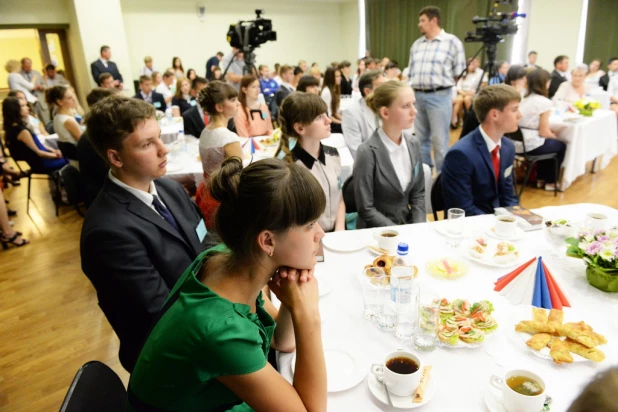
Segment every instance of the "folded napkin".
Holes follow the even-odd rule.
[[[571,306],[567,298],[559,286],[544,263],[543,264],[546,275],[551,281],[552,283],[555,287],[557,295],[562,305],[567,307],[571,307]]]
[[[543,308],[548,309],[552,309],[552,302],[551,300],[545,273],[542,257],[538,257],[538,265],[541,281],[541,288],[540,292],[541,296],[541,304]]]
[[[503,277],[499,278],[497,282],[495,282],[496,286],[494,289],[496,292],[501,290],[516,277],[520,274],[537,259],[533,258],[527,262],[523,265],[517,268]]]

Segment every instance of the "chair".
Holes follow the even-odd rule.
[[[63,402],[60,408],[60,412],[81,412],[85,411],[92,412],[124,411],[127,397],[127,392],[121,380],[115,372],[106,365],[98,361],[90,361],[85,364],[79,369],[70,386]]]
[[[516,155],[516,160],[522,162],[526,168],[526,173],[522,185],[522,187],[518,194],[516,188],[515,190],[519,200],[528,182],[531,173],[535,164],[540,161],[549,160],[553,160],[555,169],[555,175],[558,180],[559,170],[558,158],[557,153],[544,154],[540,155],[529,155],[526,151],[525,142],[520,127],[518,130],[512,133],[505,134],[505,136],[515,142],[521,142],[523,147],[523,153]],[[556,198],[558,191],[558,181],[557,181],[555,181],[554,195]]]
[[[464,112],[464,117],[460,138],[461,139],[476,129],[480,124],[477,118],[472,106],[469,110]]]
[[[350,176],[344,183],[342,187],[342,193],[344,201],[346,208],[346,213],[353,213],[357,212],[357,207],[356,207],[354,187],[353,180],[353,176]]]
[[[26,160],[13,157],[14,161],[21,173],[25,175],[28,180],[27,201],[27,214],[29,214],[29,204],[31,197],[31,179],[44,180],[52,180],[55,184],[55,192],[53,195],[53,199],[55,206],[55,214],[57,218],[59,214],[60,191],[59,190],[59,173],[56,171],[52,172],[40,171],[33,169],[32,167],[28,170],[24,171],[20,166],[19,161],[24,161]]]
[[[45,126],[45,130],[50,134],[54,134],[55,132],[53,121],[54,120],[50,120]]]
[[[441,187],[441,174],[439,174],[433,184],[431,190],[431,202],[433,214],[435,222],[439,220],[437,211],[444,211],[444,200]]]
[[[78,150],[76,145],[71,143],[58,141],[57,143],[58,147],[58,148],[62,153],[64,158],[77,161],[79,160],[78,155]]]
[[[81,178],[79,170],[74,166],[70,164],[66,165],[59,171],[60,179],[67,193],[69,203],[74,206],[78,214],[83,217],[80,207],[83,200],[81,190]]]

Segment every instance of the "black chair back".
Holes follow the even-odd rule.
[[[82,199],[81,192],[81,177],[79,171],[75,166],[68,164],[63,167],[59,172],[61,181],[66,191],[68,198],[69,203],[77,208]]]
[[[62,152],[64,158],[74,160],[79,160],[78,157],[78,150],[76,145],[66,142],[61,142],[59,141],[57,142],[59,150]]]
[[[353,176],[350,176],[344,183],[342,187],[342,193],[346,209],[346,213],[353,213],[357,212],[357,209],[355,199],[354,185],[353,180]]]
[[[463,124],[460,136],[460,139],[464,137],[476,129],[480,124],[477,118],[472,106],[464,115]]]
[[[62,412],[81,412],[85,411],[94,412],[101,412],[124,411],[127,395],[126,390],[121,380],[115,372],[106,365],[98,361],[90,361],[83,365],[78,371],[71,384],[59,411]]]
[[[431,190],[430,198],[435,222],[438,221],[438,213],[436,213],[440,211],[444,211],[444,200],[441,187],[441,174],[439,174],[433,184]]]
[[[45,126],[45,130],[50,134],[54,134],[55,132],[54,126],[53,124],[53,120],[50,120]]]
[[[524,139],[523,134],[520,128],[519,128],[514,132],[510,133],[506,133],[505,136],[513,141],[524,142]]]

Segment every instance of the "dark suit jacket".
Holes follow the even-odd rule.
[[[359,217],[357,224],[357,229],[389,226],[426,222],[425,197],[425,183],[420,144],[417,138],[410,134],[404,133],[412,167],[412,178],[406,190],[402,190],[401,186],[387,149],[376,130],[371,137],[360,145],[357,151],[353,169],[355,199]]]
[[[293,92],[285,87],[286,86],[281,85],[278,90],[275,96],[277,107],[280,107],[282,102],[287,96]]]
[[[442,168],[441,179],[445,210],[452,208],[460,208],[465,210],[466,216],[489,214],[493,214],[496,207],[503,207],[517,205],[518,200],[514,193],[513,180],[513,166],[515,154],[514,144],[507,138],[501,138],[500,159],[500,175],[499,182],[496,182],[491,156],[481,133],[478,128],[453,145],[447,153]],[[508,174],[505,178],[505,172],[508,168]]]
[[[607,91],[609,84],[610,79],[608,73],[607,73],[599,79],[599,85],[604,89],[602,90]]]
[[[554,70],[551,75],[551,81],[550,83],[548,97],[551,99],[557,91],[561,83],[562,83],[568,80],[555,70]]]
[[[170,291],[185,270],[205,248],[215,245],[209,233],[201,244],[195,230],[202,217],[200,210],[191,200],[179,183],[163,178],[154,181],[159,197],[177,221],[181,233],[179,233],[151,208],[129,192],[107,179],[101,191],[88,211],[83,224],[80,242],[82,269],[96,290],[100,307],[120,340],[120,362],[126,370],[132,370],[147,334]]]
[[[164,98],[162,94],[158,93],[153,90],[152,93],[152,105],[156,108],[154,109],[159,110],[165,112],[167,108],[167,106]],[[141,91],[138,91],[134,98],[142,100],[144,100],[143,95],[142,97]]]
[[[182,114],[184,125],[184,134],[193,136],[199,138],[202,132],[205,127],[204,119],[201,117],[197,106],[192,107]]]
[[[101,60],[98,59],[91,64],[91,73],[96,84],[99,85],[99,78],[100,74],[108,72],[113,76],[114,80],[118,80],[123,84],[123,78],[118,69],[116,64],[108,60],[108,68],[105,67]]]
[[[172,106],[175,105],[179,106],[179,108],[181,115],[193,106],[190,101],[184,100],[186,99],[179,99],[175,97],[173,97],[171,103]],[[192,97],[191,101],[195,101],[197,105],[197,103],[196,99]]]
[[[80,165],[80,174],[82,186],[82,198],[88,208],[94,201],[103,186],[108,174],[109,167],[102,157],[96,151],[89,139],[86,130],[81,137],[77,144],[79,167]]]

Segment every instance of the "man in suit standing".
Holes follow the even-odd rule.
[[[44,124],[47,124],[50,120],[49,110],[44,93],[43,76],[36,70],[32,70],[32,60],[27,57],[21,59],[21,68],[20,75],[30,82],[36,77],[36,82],[32,91],[38,100],[34,105],[34,111]]]
[[[199,95],[201,90],[207,87],[208,83],[206,79],[197,76],[192,82],[192,87],[190,93],[196,100],[192,101],[197,103],[182,114],[184,126],[184,131],[185,135],[193,136],[199,138],[204,128],[209,124],[210,120],[208,114],[204,112],[199,102]]]
[[[155,117],[154,107],[140,100],[114,95],[95,104],[85,118],[90,141],[111,168],[101,191],[89,209],[82,228],[80,247],[83,271],[96,289],[100,307],[120,340],[120,360],[124,368],[131,372],[147,334],[170,291],[183,272],[206,247],[214,245],[211,235],[207,233],[200,210],[191,200],[181,185],[172,180],[162,178],[166,172],[168,150],[160,138],[160,128]]]
[[[365,98],[382,83],[386,80],[380,71],[375,70],[373,71],[366,71],[359,79],[359,88],[362,96],[356,104],[350,106],[349,109],[343,112],[342,123],[343,136],[348,147],[353,157],[356,158],[356,152],[361,143],[362,143],[370,138],[379,125],[378,118],[366,105]]]
[[[554,70],[551,75],[551,80],[549,88],[548,97],[551,99],[555,94],[559,88],[560,84],[570,79],[570,75],[568,71],[569,67],[569,60],[567,56],[561,55],[554,59]]]
[[[479,127],[452,146],[446,155],[441,175],[442,191],[445,209],[458,208],[464,209],[467,216],[495,213],[493,208],[513,206],[519,203],[514,191],[513,178],[513,165],[515,154],[514,144],[507,138],[503,138],[504,134],[514,132],[518,129],[518,123],[522,116],[519,107],[521,96],[513,87],[505,85],[493,85],[482,88],[475,100],[474,109],[480,123]]]
[[[605,75],[601,77],[599,81],[599,85],[606,91],[608,90],[609,83],[614,76],[618,76],[618,57],[611,57],[608,62],[608,71]]]
[[[284,99],[290,94],[296,90],[296,86],[291,85],[295,78],[294,73],[294,68],[288,65],[283,65],[280,70],[280,74],[282,81],[281,85],[278,90],[275,96],[277,107],[280,107]]]
[[[146,101],[148,103],[153,105],[155,109],[164,112],[168,109],[163,95],[153,90],[153,85],[151,76],[146,75],[142,75],[139,79],[140,90],[134,97],[134,98]]]
[[[114,82],[114,86],[120,90],[124,89],[123,88],[123,79],[115,63],[110,61],[111,55],[111,50],[109,46],[102,46],[100,50],[100,58],[95,61],[91,64],[91,73],[94,80],[97,85],[100,85],[99,80],[99,76],[103,73],[108,72],[113,76]]]

